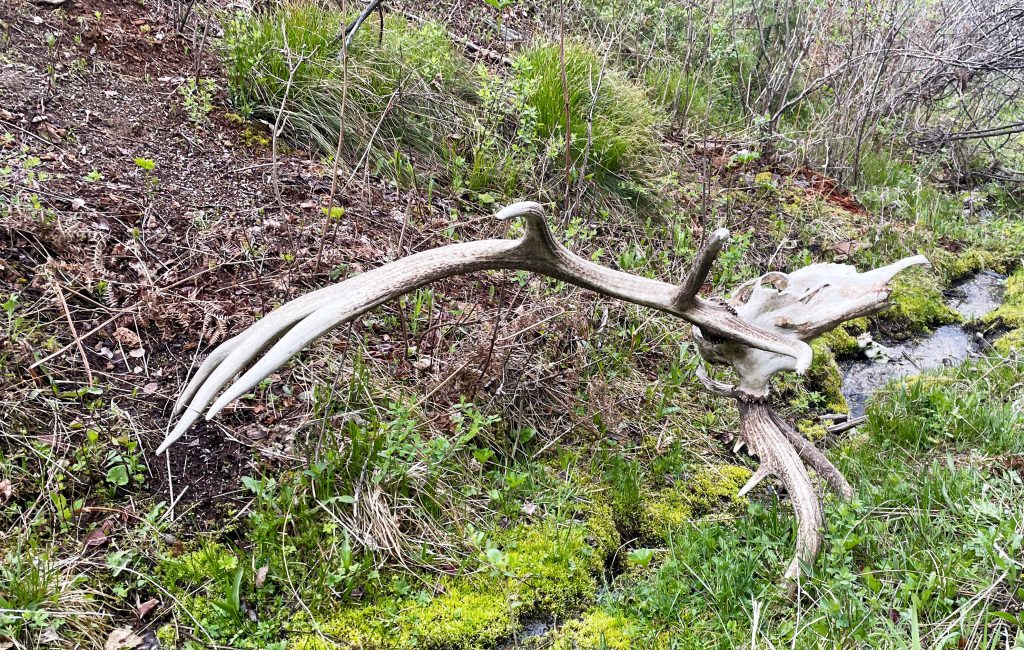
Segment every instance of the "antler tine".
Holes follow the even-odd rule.
[[[790,595],[795,594],[796,580],[801,573],[801,563],[812,564],[820,550],[823,540],[823,516],[820,502],[800,457],[782,430],[778,427],[770,407],[763,401],[748,402],[738,401],[741,435],[762,463],[744,490],[748,490],[764,477],[771,475],[780,479],[790,497],[797,521],[796,552],[785,573]]]
[[[690,270],[681,283],[676,300],[681,305],[685,305],[694,298],[708,277],[713,264],[725,243],[729,240],[730,236],[729,230],[725,228],[715,230],[697,254]]]
[[[441,278],[483,270],[513,269],[537,272],[612,297],[668,312],[699,326],[704,333],[791,357],[798,373],[809,365],[812,351],[806,343],[752,326],[726,307],[703,301],[695,295],[729,233],[724,229],[714,232],[681,286],[610,269],[576,256],[555,240],[545,222],[543,206],[534,202],[519,202],[500,210],[495,216],[503,220],[521,216],[526,218],[526,233],[520,240],[490,240],[450,245],[409,256],[292,301],[257,321],[246,331],[216,348],[186,387],[174,410],[183,416],[158,449],[159,454],[181,436],[224,387],[262,350],[279,338],[266,354],[222,393],[205,416],[210,419],[233,400],[243,394],[318,337],[386,301]]]

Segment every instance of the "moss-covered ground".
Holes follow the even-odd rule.
[[[182,35],[167,4],[81,1],[55,11],[20,1],[0,11],[0,345],[0,648],[80,647],[488,650],[498,648],[1024,648],[1024,361],[1024,234],[1017,188],[992,183],[973,189],[969,211],[962,195],[931,176],[924,160],[879,145],[866,154],[859,184],[843,186],[731,131],[739,108],[727,65],[707,79],[679,65],[677,43],[649,67],[636,64],[665,33],[627,29],[628,46],[614,53],[600,43],[622,3],[590,2],[568,25],[564,90],[557,30],[543,4],[529,3],[541,28],[516,45],[456,23],[427,3],[366,22],[346,54],[336,33],[351,17],[333,4],[285,2],[258,13],[201,5],[194,37]],[[409,253],[451,242],[509,235],[487,217],[496,206],[521,197],[548,202],[556,235],[570,248],[604,265],[673,282],[686,270],[705,232],[722,224],[734,233],[705,290],[721,295],[761,273],[829,261],[869,268],[922,252],[933,266],[899,276],[888,313],[857,320],[816,340],[811,371],[777,378],[777,402],[785,417],[837,462],[857,488],[852,504],[825,498],[828,526],[824,551],[791,601],[778,581],[793,548],[794,524],[786,497],[770,484],[737,498],[757,461],[732,449],[737,410],[700,387],[689,328],[666,316],[523,273],[492,273],[447,281],[381,307],[299,356],[212,423],[199,425],[164,458],[153,455],[194,357],[289,298]],[[1009,274],[1005,306],[969,326],[1003,336],[983,359],[878,388],[866,425],[840,437],[827,432],[823,415],[846,411],[838,362],[859,353],[858,334],[907,338],[964,318],[946,305],[943,291],[983,268]],[[721,143],[699,149],[668,134],[697,116]],[[498,58],[469,58],[466,44],[487,37]],[[21,102],[32,86],[49,89],[43,112]],[[673,10],[661,27],[675,29],[683,17]]]

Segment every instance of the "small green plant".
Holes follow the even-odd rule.
[[[159,177],[155,174],[156,163],[153,159],[142,157],[136,157],[134,160],[135,165],[144,172],[144,176],[149,183],[151,190],[159,184]]]
[[[225,582],[224,589],[225,597],[221,600],[214,600],[210,603],[226,618],[237,625],[245,624],[244,610],[241,596],[244,573],[244,567],[238,567],[231,578]]]
[[[761,152],[757,150],[752,150],[744,149],[732,155],[729,160],[730,166],[738,166],[748,164],[756,161],[761,158]]]
[[[655,552],[653,549],[645,548],[638,548],[630,551],[628,555],[628,559],[630,563],[640,567],[646,567],[651,564],[655,556]]]
[[[195,125],[202,124],[213,109],[213,98],[219,88],[213,79],[202,79],[191,76],[178,86],[177,92],[181,98],[183,108],[188,119]]]

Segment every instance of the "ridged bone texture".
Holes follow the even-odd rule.
[[[235,399],[249,391],[314,340],[379,305],[439,279],[484,270],[514,269],[538,273],[609,296],[669,313],[691,323],[702,356],[709,361],[731,365],[740,381],[736,387],[713,381],[701,370],[699,374],[709,389],[740,401],[742,438],[760,458],[762,465],[743,493],[769,474],[779,477],[791,495],[799,522],[797,555],[785,575],[796,578],[800,561],[812,562],[821,544],[821,508],[803,464],[811,466],[847,499],[853,493],[848,483],[830,462],[763,403],[771,375],[783,370],[806,371],[813,357],[808,340],[848,319],[876,312],[886,305],[889,278],[903,267],[927,261],[916,257],[886,268],[859,275],[852,268],[838,265],[813,265],[787,276],[772,273],[740,287],[729,304],[696,296],[729,234],[725,228],[712,233],[679,286],[610,269],[575,255],[555,240],[546,223],[542,205],[532,202],[518,202],[496,213],[497,219],[525,218],[526,234],[519,240],[487,240],[446,246],[409,256],[331,286],[316,290],[281,306],[211,352],[179,396],[173,411],[179,420],[156,451],[162,453],[183,435],[202,414],[209,420]],[[863,278],[836,289],[833,280]],[[774,283],[785,283],[789,290],[781,289]]]
[[[738,317],[731,308],[695,296],[729,233],[724,229],[715,232],[698,255],[689,274],[679,286],[606,268],[574,255],[555,240],[545,222],[543,208],[535,202],[520,202],[504,208],[495,217],[503,220],[521,216],[526,219],[526,233],[520,240],[489,240],[446,246],[409,256],[334,285],[311,292],[278,308],[237,336],[223,343],[209,355],[180,395],[173,412],[181,418],[157,450],[161,453],[182,436],[204,412],[209,420],[229,403],[247,392],[318,337],[389,300],[443,278],[482,270],[513,269],[541,273],[606,295],[673,314],[724,340],[734,340],[757,349],[764,349],[786,358],[785,367],[802,372],[811,364],[811,349],[803,342],[760,329]],[[235,377],[265,349],[266,353],[235,381]]]
[[[736,399],[740,414],[740,440],[737,450],[745,443],[761,464],[739,493],[746,494],[767,476],[775,476],[784,484],[792,502],[798,522],[796,553],[785,574],[791,594],[795,593],[802,563],[813,564],[822,544],[823,512],[807,470],[812,469],[842,498],[850,500],[854,491],[843,475],[826,457],[779,416],[768,404],[771,377],[789,366],[788,359],[771,351],[753,348],[741,342],[722,339],[695,326],[694,334],[701,356],[710,362],[731,366],[738,381],[736,386],[714,380],[701,368],[697,376],[710,391]],[[802,268],[790,274],[770,273],[739,286],[728,303],[742,319],[761,328],[791,339],[807,342],[851,319],[874,314],[888,307],[891,278],[908,267],[929,263],[924,256],[915,256],[860,274],[850,265],[818,264]]]

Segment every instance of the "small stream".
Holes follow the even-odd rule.
[[[957,365],[978,354],[986,343],[959,325],[955,324],[940,327],[926,337],[888,344],[870,340],[870,336],[859,338],[863,349],[860,357],[840,364],[843,374],[843,392],[849,404],[851,418],[863,415],[869,397],[891,379],[913,375],[930,368]],[[961,313],[968,321],[984,315],[997,308],[1002,302],[1003,276],[984,270],[956,287],[948,294],[947,304]]]

